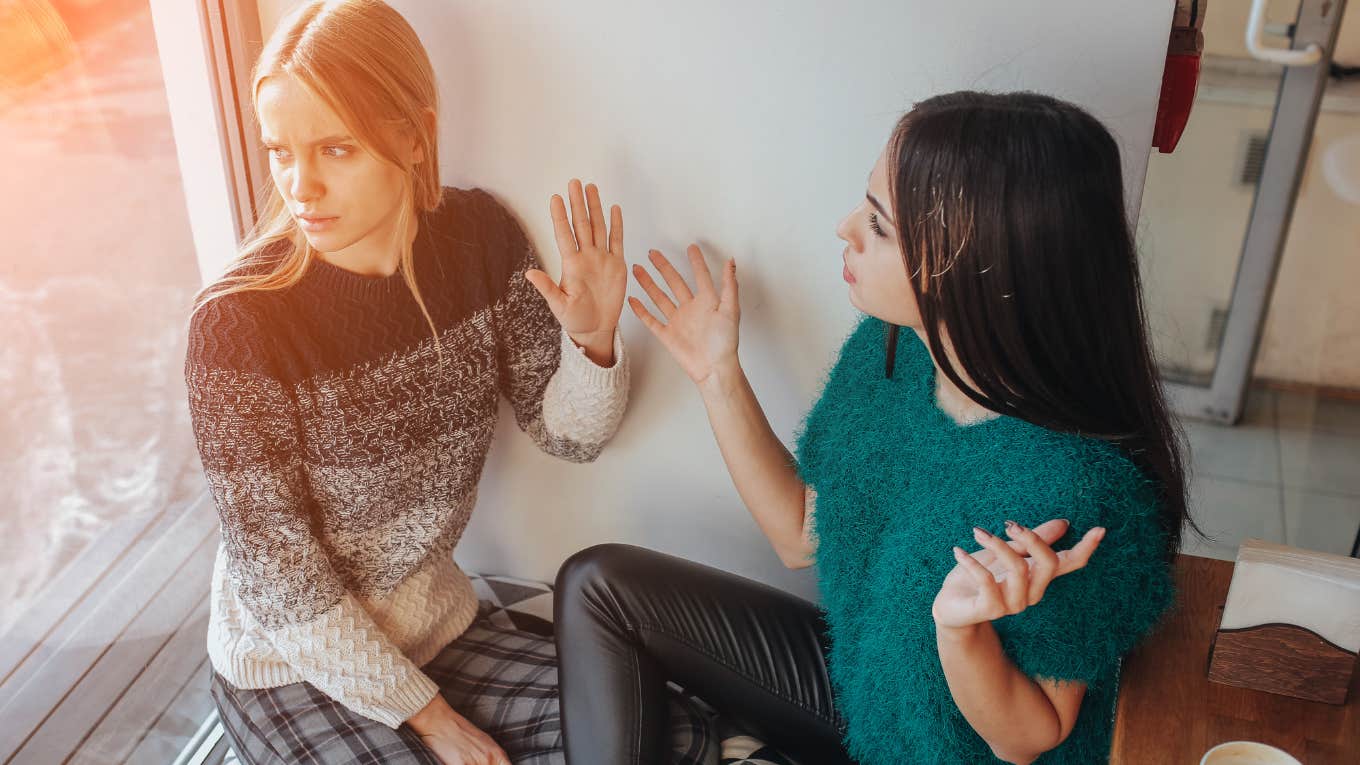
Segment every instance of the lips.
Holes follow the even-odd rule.
[[[338,219],[338,216],[325,216],[310,214],[296,216],[300,226],[306,231],[313,232],[317,232],[325,230],[333,226]]]
[[[848,263],[848,256],[843,253],[843,260],[845,263],[843,271],[843,278],[847,283],[854,284],[856,280],[854,275],[849,268]]]

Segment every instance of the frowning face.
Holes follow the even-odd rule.
[[[276,188],[311,245],[322,253],[336,253],[356,245],[390,247],[405,188],[406,170],[372,153],[354,137],[337,112],[300,82],[289,76],[271,76],[261,83],[257,99],[257,112],[262,132],[262,142],[268,151],[271,175]],[[411,145],[412,161],[419,161],[418,149]]]

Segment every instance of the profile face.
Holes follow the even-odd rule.
[[[837,234],[846,244],[843,254],[844,265],[842,275],[849,286],[849,296],[853,305],[862,312],[900,326],[917,328],[922,325],[917,304],[902,257],[896,224],[892,217],[891,193],[887,169],[888,151],[886,146],[871,171],[865,196],[837,226]]]
[[[303,84],[291,76],[271,76],[261,83],[257,98],[257,113],[262,133],[262,143],[268,149],[271,178],[293,217],[313,248],[324,253],[336,253],[376,234],[385,234],[401,208],[405,170],[380,158],[361,145],[335,111]]]

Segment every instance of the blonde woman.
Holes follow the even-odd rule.
[[[215,701],[237,753],[248,763],[422,763],[470,765],[561,761],[555,654],[550,640],[494,628],[478,619],[478,600],[450,554],[469,520],[501,397],[508,398],[519,424],[545,452],[574,462],[592,461],[618,425],[628,397],[628,364],[616,329],[626,288],[621,210],[614,206],[607,226],[597,189],[571,182],[568,207],[555,195],[550,205],[564,275],[559,285],[542,272],[516,220],[485,191],[441,188],[438,175],[435,79],[426,53],[407,21],[378,0],[306,3],[283,21],[266,45],[254,73],[254,101],[274,184],[258,224],[227,275],[200,294],[191,322],[186,375],[196,441],[221,520],[222,540],[214,570],[208,643]]]

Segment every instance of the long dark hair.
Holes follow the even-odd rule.
[[[1114,441],[1157,487],[1169,556],[1179,549],[1182,525],[1189,520],[1180,430],[1167,409],[1149,342],[1135,246],[1125,206],[1120,156],[1115,140],[1099,121],[1075,105],[1037,93],[990,94],[964,91],[937,96],[916,104],[897,124],[889,148],[892,205],[903,256],[932,353],[942,372],[972,400],[994,411],[1050,429]],[[943,332],[972,385],[967,384],[944,351]]]

